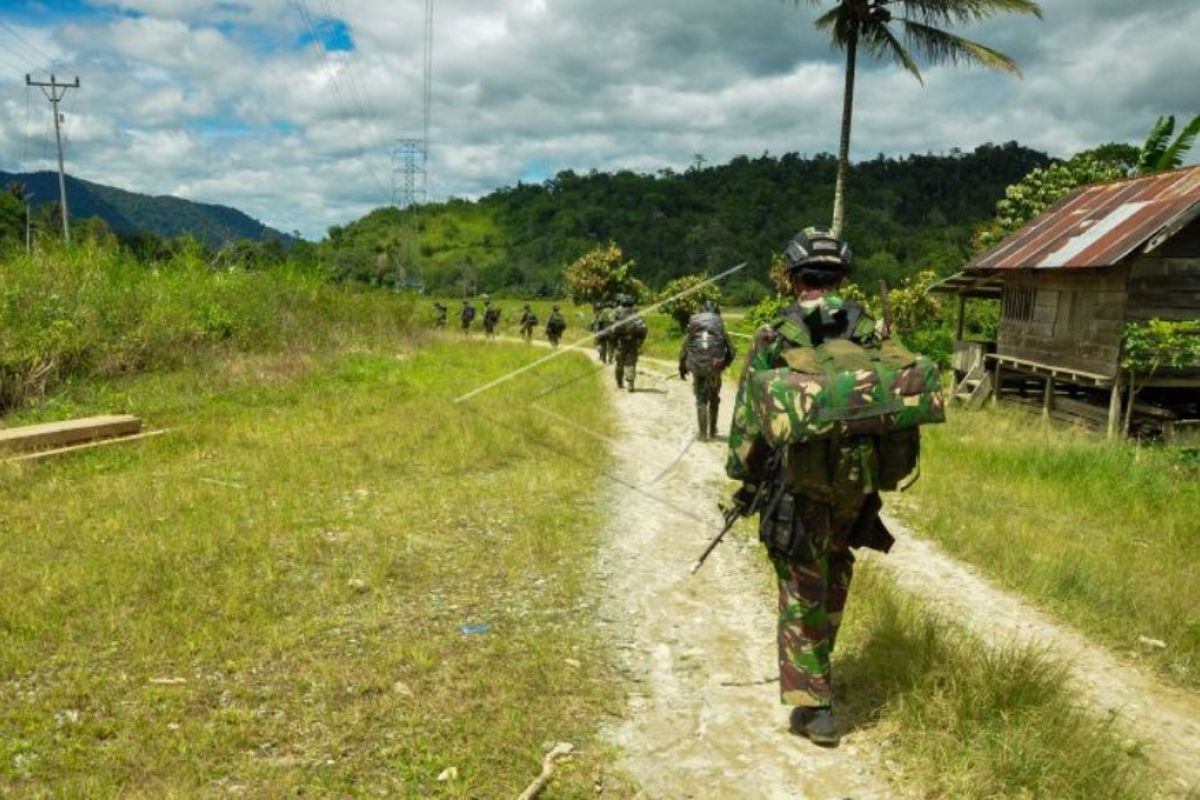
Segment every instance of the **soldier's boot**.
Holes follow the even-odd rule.
[[[708,429],[709,431],[708,410],[704,404],[698,404],[696,408],[698,425],[699,429],[698,440],[703,442],[708,440],[709,436]]]
[[[840,734],[831,708],[794,707],[791,713],[789,721],[790,729],[795,733],[806,737],[815,744],[831,747],[836,746],[840,740]]]
[[[618,389],[624,388],[623,375],[623,371],[620,365],[618,365],[615,371],[616,380],[616,384]]]

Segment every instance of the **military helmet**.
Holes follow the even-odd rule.
[[[806,268],[832,272],[849,273],[852,263],[852,254],[847,244],[836,237],[827,229],[809,227],[794,236],[787,246],[784,253],[786,268],[789,273]]]
[[[559,305],[556,304],[552,306],[552,310],[556,312],[559,311]]]

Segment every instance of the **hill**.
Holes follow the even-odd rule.
[[[747,276],[729,289],[749,295],[766,290],[770,257],[801,227],[828,222],[837,159],[827,153],[809,157],[791,153],[780,156],[738,157],[728,163],[679,173],[666,169],[653,174],[566,171],[545,182],[504,187],[474,202],[457,199],[421,207],[420,271],[426,286],[433,291],[503,291],[532,296],[559,293],[561,268],[595,245],[614,239],[637,264],[636,275],[656,288],[678,275],[701,271],[715,272],[748,260]],[[877,158],[851,166],[848,235],[857,257],[857,281],[869,285],[879,278],[893,279],[918,268],[947,272],[960,266],[969,251],[973,229],[990,218],[1006,187],[1051,159],[1045,154],[1014,143],[986,144],[967,152]],[[384,284],[392,282],[405,263],[407,223],[400,209],[379,209],[356,222],[331,228],[321,247],[323,261],[336,267],[344,277]]]
[[[67,190],[70,213],[74,221],[96,216],[103,219],[114,232],[126,236],[141,233],[150,233],[162,238],[171,238],[189,233],[206,244],[216,246],[235,240],[259,240],[290,237],[269,227],[236,209],[220,205],[195,202],[172,196],[150,196],[92,182],[67,175]],[[7,186],[14,182],[23,183],[34,196],[34,205],[39,209],[57,201],[59,196],[57,172],[42,171],[28,174],[0,173],[0,186]]]

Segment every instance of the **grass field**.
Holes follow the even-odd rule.
[[[524,381],[503,385],[467,407],[450,402],[460,390],[529,360],[521,347],[481,348],[442,343],[413,352],[248,357],[66,390],[46,414],[108,409],[115,402],[173,433],[138,445],[32,466],[0,466],[0,504],[5,510],[0,549],[0,796],[29,797],[339,796],[512,797],[539,772],[544,742],[568,741],[582,751],[555,779],[554,797],[593,797],[607,754],[593,737],[599,718],[616,704],[604,645],[591,627],[594,478],[605,457],[538,414],[528,398],[540,389],[546,407],[602,432],[613,422],[598,384],[580,358],[560,358]]]
[[[899,511],[915,529],[939,542],[948,552],[971,563],[1110,646],[1148,662],[1181,685],[1200,688],[1200,472],[1177,451],[1107,442],[1093,435],[1059,427],[1045,428],[1038,418],[1015,409],[1000,408],[976,413],[953,413],[948,424],[927,429],[920,482],[900,500]],[[1139,636],[1166,642],[1165,650],[1139,645]]]

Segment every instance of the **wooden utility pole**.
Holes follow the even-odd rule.
[[[62,215],[64,242],[69,246],[70,242],[69,215],[65,177],[63,145],[61,133],[62,116],[59,111],[59,104],[69,89],[80,89],[80,80],[76,76],[73,83],[61,83],[56,80],[56,76],[52,74],[49,82],[33,81],[27,73],[26,78],[26,85],[40,87],[52,105],[57,146],[60,196],[60,204]]]

